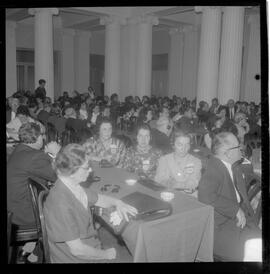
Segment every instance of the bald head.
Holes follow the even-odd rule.
[[[241,150],[239,142],[236,136],[233,134],[229,132],[221,132],[215,136],[212,142],[212,151],[214,154],[216,156],[222,160],[223,160],[231,164],[232,164],[241,159]]]

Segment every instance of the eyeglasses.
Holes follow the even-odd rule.
[[[91,172],[92,170],[91,166],[83,167],[82,165],[81,168],[87,171]]]
[[[241,148],[241,146],[240,145],[227,149],[230,150]]]

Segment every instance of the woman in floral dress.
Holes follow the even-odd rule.
[[[90,160],[96,161],[101,162],[99,161],[105,160],[111,165],[119,168],[123,167],[123,164],[126,152],[126,148],[123,142],[116,138],[112,136],[112,122],[108,118],[104,118],[100,123],[99,127],[99,135],[97,139],[93,137],[87,140],[83,145],[85,147],[87,155],[89,156]]]
[[[126,154],[126,158],[124,162],[124,166],[128,171],[136,172],[145,177],[152,179],[154,178],[157,166],[157,163],[162,154],[160,150],[153,148],[150,144],[151,136],[151,132],[150,127],[146,124],[142,124],[144,125],[139,126],[137,130],[137,145],[129,148]]]

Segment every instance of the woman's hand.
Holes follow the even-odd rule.
[[[57,153],[60,151],[61,147],[57,142],[53,141],[49,143],[45,146],[44,151],[45,153],[49,153],[50,154],[54,157],[56,157]]]
[[[116,208],[118,215],[119,213],[120,218],[124,218],[127,222],[128,220],[129,222],[128,213],[133,216],[134,216],[138,213],[137,209],[125,203],[120,200],[117,200],[115,206],[116,204]]]

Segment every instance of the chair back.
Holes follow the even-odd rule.
[[[28,180],[28,185],[31,196],[31,198],[33,209],[36,225],[38,233],[38,237],[42,236],[41,235],[41,226],[39,218],[38,200],[38,196],[40,192],[44,190],[48,190],[48,188],[44,185],[30,178]]]
[[[48,122],[46,126],[46,133],[47,141],[48,143],[52,141],[57,141],[57,137],[58,135],[57,131],[55,127],[52,123]]]
[[[7,250],[8,264],[10,263],[11,255],[10,245],[11,241],[11,237],[12,221],[12,217],[13,213],[8,211],[7,214]]]
[[[249,201],[253,207],[253,204],[257,204],[256,208],[253,208],[255,211],[255,221],[257,225],[259,224],[261,216],[261,207],[262,199],[263,198],[259,197],[259,200],[257,195],[261,190],[261,178],[255,174],[254,175],[252,178],[251,177],[247,185],[247,192]],[[255,199],[254,201],[252,200]]]
[[[44,215],[43,210],[44,203],[49,193],[49,191],[48,190],[45,190],[41,191],[38,197],[38,201],[39,217],[40,222],[41,226],[42,238],[42,244],[43,248],[44,256],[45,263],[50,263],[50,255],[48,239],[46,227],[45,223],[45,219]]]

